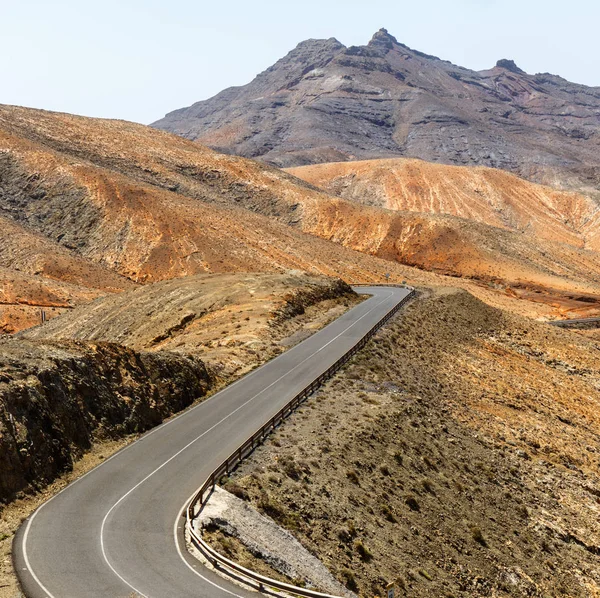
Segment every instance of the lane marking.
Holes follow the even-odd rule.
[[[248,377],[258,372],[259,368],[244,376],[212,396],[190,409],[184,411],[180,414],[143,435],[141,438],[123,448],[85,474],[69,484],[35,510],[28,520],[22,540],[22,553],[25,564],[33,579],[47,596],[45,598],[56,598],[44,585],[36,574],[29,560],[27,549],[27,542],[30,530],[34,520],[41,511],[45,507],[64,492],[110,461],[118,456],[123,452],[186,415],[216,398],[222,393],[241,383]],[[105,516],[101,529],[101,544],[104,558],[111,569],[126,585],[146,598],[148,597],[132,586],[112,567],[106,558],[103,545],[103,531],[106,520],[112,510],[133,491],[192,444],[238,411],[262,393],[260,393],[239,407],[174,455],[117,501]],[[395,294],[393,290],[387,296],[326,344],[286,374],[263,390],[263,392],[289,374],[306,361],[311,358],[334,341]],[[286,352],[269,361],[267,365],[290,353]],[[180,553],[180,556],[191,570],[204,579],[201,575],[190,566]],[[237,596],[221,586],[215,586],[232,595]],[[210,580],[205,580],[214,585]]]
[[[217,393],[190,409],[184,411],[178,415],[164,423],[149,431],[136,441],[124,447],[95,467],[69,484],[35,510],[29,519],[23,536],[22,545],[22,551],[25,564],[32,576],[34,580],[47,595],[47,598],[56,598],[44,585],[39,579],[30,563],[27,548],[27,541],[32,524],[39,512],[61,494],[110,461],[126,450],[130,448],[137,443],[146,439],[153,434],[166,427],[185,415],[219,397],[224,391],[228,390],[244,381],[248,377],[258,373],[259,368],[250,372]],[[287,356],[290,352],[286,352],[269,361],[265,365],[272,363],[281,357]],[[341,317],[352,312],[345,312]]]
[[[371,309],[361,316],[331,340],[296,365],[266,387],[225,416],[219,421],[192,440],[133,487],[113,504],[103,519],[100,531],[100,539],[102,555],[106,563],[116,576],[120,579],[130,588],[140,594],[144,598],[149,598],[149,597],[127,581],[114,567],[110,562],[106,552],[104,540],[104,532],[107,520],[114,509],[124,500],[138,488],[158,472],[199,440],[208,434],[268,390],[323,350],[383,303],[388,301],[393,294],[392,292],[386,298],[381,300]]]
[[[259,370],[264,366],[272,363],[285,356],[289,356],[289,351],[278,356],[254,370],[246,374],[228,386],[193,407],[162,423],[146,433],[136,441],[124,447],[95,467],[72,482],[68,484],[56,494],[37,508],[29,518],[23,537],[22,544],[22,551],[25,564],[35,581],[47,595],[47,598],[55,598],[37,577],[29,560],[27,549],[27,541],[32,524],[38,514],[43,509],[56,498],[89,475],[137,443],[143,441],[155,433],[163,429],[176,421],[180,418],[207,404],[211,401],[220,397],[222,393],[245,381],[248,377],[258,374]],[[341,316],[350,314],[352,309]],[[324,331],[327,327],[316,333]]]
[[[208,579],[198,571],[191,566],[189,562],[185,558],[180,547],[178,535],[178,524],[181,520],[187,506],[196,493],[196,492],[190,496],[178,514],[177,518],[175,519],[173,531],[175,544],[180,558],[193,573],[211,585],[236,598],[246,598],[232,592],[226,588],[213,581]],[[185,527],[184,529],[184,542],[185,540]]]

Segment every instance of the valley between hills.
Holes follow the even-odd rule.
[[[299,343],[362,301],[350,285],[391,283],[414,285],[418,295],[222,484],[224,489],[293,535],[351,594],[383,597],[387,583],[395,581],[400,596],[600,596],[600,538],[596,529],[600,502],[600,360],[597,330],[567,330],[549,325],[552,320],[600,316],[600,186],[598,156],[600,89],[573,84],[553,74],[525,74],[513,61],[501,60],[490,71],[471,71],[409,48],[381,29],[368,45],[347,48],[334,39],[308,40],[247,85],[171,113],[152,126],[0,105],[0,520],[0,598],[22,596],[11,560],[13,538],[23,518],[64,486],[143,434]],[[291,577],[288,569],[245,544],[226,522],[204,531],[209,543],[227,557],[277,579],[319,589],[317,580]]]

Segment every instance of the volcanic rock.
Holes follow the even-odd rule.
[[[514,73],[523,74],[527,74],[523,70],[519,68],[513,60],[502,59],[496,62],[496,67],[504,69]]]
[[[381,28],[367,46],[345,47],[335,40],[312,40],[305,42],[245,86],[228,89],[209,99],[170,113],[152,125],[218,149],[284,167],[327,162],[400,156],[415,157],[435,162],[462,165],[483,165],[508,170],[533,181],[596,193],[600,187],[600,169],[597,158],[600,148],[600,88],[575,84],[550,74],[528,75],[511,60],[500,60],[495,68],[479,73],[409,48]]]

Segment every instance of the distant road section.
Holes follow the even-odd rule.
[[[27,598],[122,598],[137,596],[145,598],[209,598],[256,597],[257,593],[244,590],[206,569],[187,552],[183,539],[182,509],[209,474],[244,441],[282,408],[294,396],[333,364],[411,292],[407,289],[392,287],[361,287],[354,290],[372,296],[303,342],[244,377],[194,408],[151,431],[75,482],[39,508],[24,522],[15,538],[13,548],[16,571]]]
[[[559,327],[566,328],[572,328],[587,329],[600,328],[600,317],[593,317],[591,318],[572,319],[551,321],[550,320],[549,324]]]

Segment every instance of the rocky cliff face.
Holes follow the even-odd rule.
[[[107,343],[93,345],[75,342],[29,341],[5,338],[0,344],[0,502],[10,501],[20,491],[42,488],[59,474],[71,469],[74,461],[90,448],[94,438],[117,438],[149,429],[173,413],[181,410],[205,395],[211,383],[203,363],[199,359],[168,353],[139,353],[121,346]]]
[[[307,40],[246,86],[228,89],[214,97],[169,114],[153,125],[228,152],[283,166],[397,156],[417,157],[431,161],[464,165],[485,165],[509,170],[535,181],[597,191],[600,184],[600,169],[597,158],[600,147],[600,89],[571,83],[553,74],[527,75],[513,61],[502,59],[489,71],[475,72],[408,48],[382,28],[366,46],[347,48],[335,40]]]

